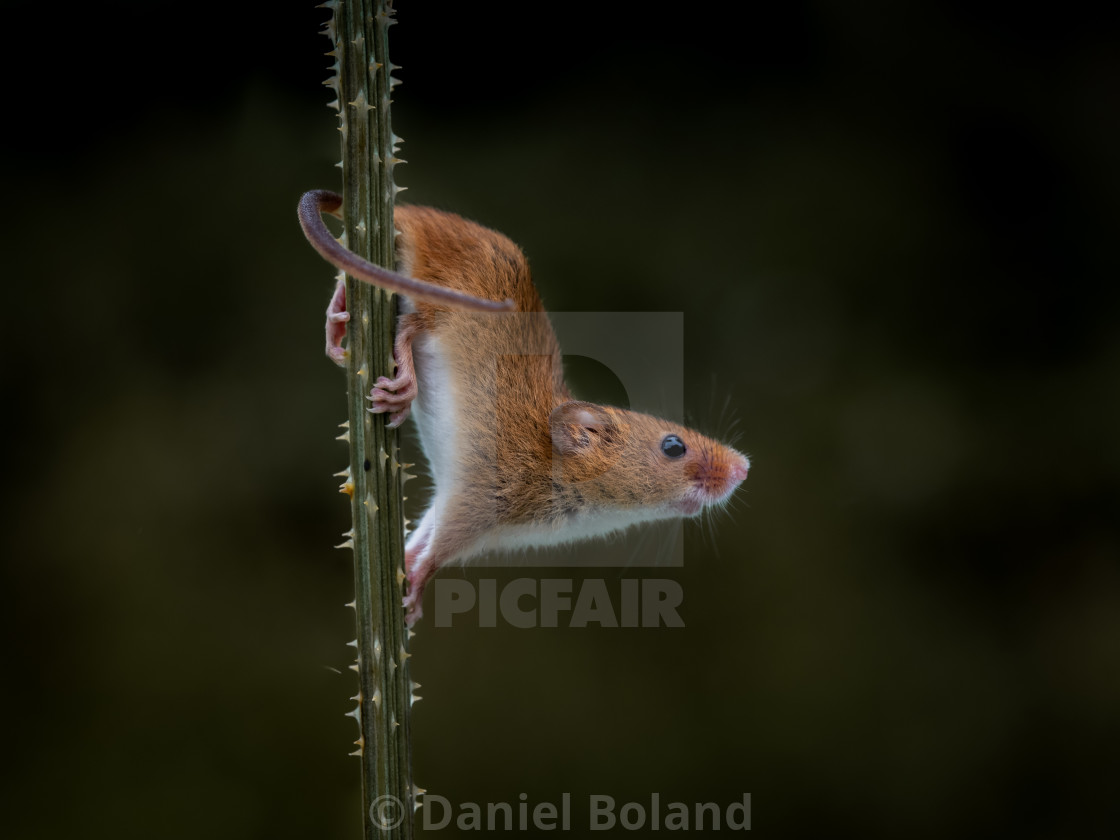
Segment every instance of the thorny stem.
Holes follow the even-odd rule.
[[[350,494],[353,526],[346,545],[353,542],[357,636],[358,705],[353,713],[361,729],[356,754],[361,762],[365,840],[377,838],[411,838],[415,794],[411,774],[410,708],[415,687],[409,680],[408,635],[402,606],[404,555],[402,476],[396,430],[386,428],[384,415],[370,415],[366,398],[378,375],[391,374],[395,300],[385,291],[347,277],[346,300],[349,314],[347,369],[350,463],[344,490]],[[391,70],[386,33],[393,22],[392,0],[329,0],[323,5],[334,12],[325,29],[333,41],[336,75],[326,82],[337,94],[342,147],[344,240],[350,249],[371,262],[390,268],[394,266],[393,202],[396,191],[392,176],[398,142],[390,127]]]

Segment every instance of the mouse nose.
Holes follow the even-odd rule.
[[[737,461],[733,462],[729,470],[729,478],[737,485],[747,478],[750,465],[749,458],[739,455]]]

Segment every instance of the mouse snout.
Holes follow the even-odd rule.
[[[742,482],[747,478],[750,466],[748,458],[733,450],[727,450],[722,458],[715,459],[709,482],[709,492],[713,500],[720,501],[727,499]]]
[[[747,478],[750,466],[749,459],[736,453],[737,458],[733,460],[729,468],[728,475],[729,479],[736,485],[737,485]]]
[[[699,454],[689,471],[691,489],[688,495],[691,502],[696,506],[721,503],[726,500],[747,477],[750,465],[749,459],[737,452],[715,444]]]

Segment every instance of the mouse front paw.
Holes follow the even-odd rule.
[[[325,331],[326,335],[326,355],[338,365],[345,365],[347,357],[347,350],[341,346],[347,332],[347,324],[350,319],[350,315],[346,308],[345,281],[339,279],[326,313]]]

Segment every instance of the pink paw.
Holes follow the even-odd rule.
[[[422,616],[422,599],[427,580],[431,578],[431,572],[425,572],[425,567],[423,563],[418,561],[419,552],[426,547],[427,541],[425,537],[416,545],[406,550],[405,564],[407,569],[407,593],[402,600],[406,613],[406,624],[411,628]]]
[[[403,605],[405,609],[405,618],[407,627],[412,627],[422,616],[422,590],[411,589],[408,595],[403,598]]]
[[[373,406],[368,410],[372,413],[388,413],[390,417],[387,425],[392,429],[401,425],[409,415],[411,403],[418,393],[414,377],[403,372],[394,379],[379,377],[368,398]]]
[[[342,347],[342,342],[346,335],[347,329],[347,324],[350,319],[349,313],[346,309],[345,281],[338,281],[326,313],[325,331],[326,335],[326,353],[330,359],[340,365],[344,365],[347,357],[347,350]]]

